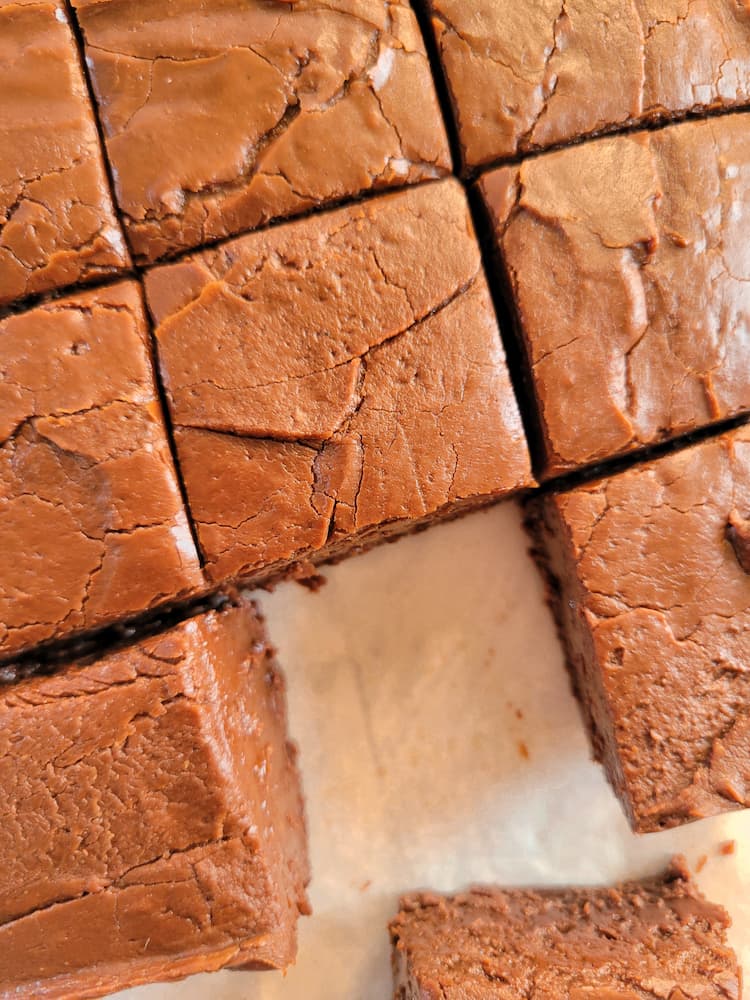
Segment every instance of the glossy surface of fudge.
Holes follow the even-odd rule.
[[[155,321],[160,364],[172,413],[180,463],[209,578],[262,580],[288,569],[295,560],[323,561],[516,490],[531,483],[525,440],[464,195],[455,180],[418,187],[240,239],[180,262],[150,271],[145,287]]]
[[[115,218],[92,111],[72,33],[62,3],[0,0],[0,305],[27,296],[98,277],[130,265],[120,225]]]
[[[502,168],[486,175],[481,184],[517,314],[518,335],[526,358],[526,371],[536,402],[544,448],[543,475],[556,474],[697,428],[750,409],[750,252],[746,233],[750,224],[750,117],[744,113],[672,126],[660,131],[604,139],[530,160],[516,168]]]
[[[500,0],[419,0],[431,15],[460,138],[464,166],[470,169],[532,150],[565,143],[588,135],[684,114],[750,103],[750,10],[735,0]]]
[[[134,615],[162,603],[189,596],[202,588],[203,579],[173,467],[154,381],[147,325],[139,285],[125,282],[47,303],[0,320],[0,548],[0,655],[4,656],[49,639],[63,637]]]
[[[284,687],[260,622],[250,605],[200,615],[160,634],[87,661],[67,663],[51,675],[32,678],[0,688],[0,978],[4,996],[84,999],[141,983],[226,967],[282,968],[295,959],[297,913],[309,911],[304,889],[308,879],[305,828],[294,747],[287,742]]]
[[[75,0],[74,5],[84,34],[118,200],[132,248],[140,261],[147,261],[372,189],[439,176],[450,171],[450,155],[423,42],[412,10],[405,0],[336,0],[326,4],[313,0],[171,0],[156,6],[149,0],[110,3],[99,0]]]
[[[535,499],[529,505],[530,525],[536,540],[540,562],[548,574],[552,601],[595,750],[637,831],[654,831],[750,804],[750,519],[750,428],[746,427],[576,489]]]

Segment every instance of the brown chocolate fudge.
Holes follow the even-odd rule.
[[[70,25],[62,3],[0,0],[0,305],[26,296],[99,277],[130,265],[121,229],[115,218],[94,121]]]
[[[261,581],[288,569],[297,560],[323,561],[512,492],[531,483],[526,444],[464,195],[456,180],[416,187],[246,237],[150,272],[145,286],[155,320],[160,364],[173,418],[180,463],[209,578]]]
[[[750,804],[750,458],[750,427],[744,426],[706,442],[560,494],[541,496],[529,505],[530,524],[537,541],[539,559],[549,578],[553,605],[567,650],[569,663],[596,751],[636,831],[654,831]]]
[[[424,46],[413,12],[405,0],[221,0],[175,0],[156,6],[149,0],[104,3],[99,0],[74,0],[94,81],[119,204],[131,245],[139,261],[148,261],[375,188],[399,185],[445,174],[450,171],[450,155]]]
[[[750,103],[750,8],[740,0],[492,0],[418,0],[430,13],[459,135],[464,169],[469,170],[498,160],[595,134],[666,118]]]
[[[688,122],[655,132],[602,139],[491,172],[480,182],[513,299],[528,378],[535,397],[544,449],[542,475],[552,475],[701,427],[750,408],[750,256],[747,235],[750,219],[750,115],[736,114],[701,122]]]
[[[604,1000],[689,1000],[738,1000],[741,992],[741,970],[725,936],[731,919],[721,906],[708,903],[692,882],[680,858],[662,877],[627,882],[615,888],[580,888],[543,890],[479,888],[452,896],[423,893],[401,899],[401,911],[391,925],[396,1000]]]
[[[195,593],[204,583],[174,471],[154,381],[147,326],[139,286],[133,281],[59,299],[0,320],[0,550],[0,657],[44,641],[89,629]]]
[[[70,662],[50,676],[37,676],[0,689],[0,978],[3,995],[27,998],[91,998],[128,986],[228,967],[278,968],[295,960],[297,914],[310,912],[304,890],[309,878],[303,810],[294,747],[287,742],[284,684],[253,607],[240,605],[221,612],[208,612],[150,638],[83,663]]]

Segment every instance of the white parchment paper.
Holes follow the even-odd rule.
[[[750,972],[750,811],[640,838],[632,835],[599,767],[592,762],[538,574],[529,556],[516,505],[507,504],[384,547],[324,571],[329,583],[316,595],[292,582],[261,598],[271,634],[288,677],[292,731],[301,746],[314,872],[311,894],[315,915],[301,922],[299,961],[285,976],[271,973],[225,973],[129,991],[119,996],[139,1000],[390,1000],[391,984],[386,926],[402,890],[425,887],[451,891],[475,882],[543,885],[606,883],[659,870],[675,852],[684,853],[693,867],[706,858],[697,880],[709,897],[726,905],[734,919],[732,941]],[[722,855],[719,844],[735,839],[736,854]]]

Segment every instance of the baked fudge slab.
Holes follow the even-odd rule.
[[[0,689],[0,966],[3,994],[18,997],[93,997],[128,986],[226,967],[283,968],[295,959],[297,914],[309,911],[304,889],[309,879],[303,811],[294,747],[287,742],[284,684],[253,607],[247,604],[201,615],[157,635],[85,662],[70,662],[51,675],[27,679]]]
[[[666,4],[660,0],[559,0],[417,0],[430,14],[459,136],[464,169],[469,170],[526,152],[569,142],[585,136],[710,109],[735,107],[750,103],[750,9],[739,0],[678,0]]]
[[[210,580],[263,580],[286,570],[297,560],[323,561],[509,493],[531,483],[526,444],[464,195],[456,180],[413,188],[245,237],[186,260],[150,271],[145,286],[155,322],[160,366],[171,409],[181,469]]]
[[[99,277],[130,265],[121,228],[115,218],[92,111],[71,29],[61,3],[0,0],[0,305],[27,296]]]
[[[131,245],[139,261],[148,261],[375,188],[404,184],[448,173],[451,165],[445,132],[421,35],[407,0],[335,0],[325,4],[312,0],[175,0],[156,6],[149,0],[125,0],[116,4],[93,0],[73,0],[85,39],[118,200]]]
[[[636,831],[653,831],[750,804],[750,533],[750,428],[746,426],[700,444],[565,493],[545,495],[529,504],[529,516],[574,679],[595,747]]]
[[[134,281],[58,299],[0,320],[0,551],[0,657],[51,639],[98,627],[197,592],[204,583],[174,471],[154,381],[147,326],[140,289]]]
[[[721,906],[708,903],[692,882],[680,858],[663,877],[625,883],[615,888],[543,890],[480,888],[449,897],[426,892],[401,899],[401,911],[391,925],[396,1000],[652,1000],[657,997],[672,1000],[737,1000],[741,991],[741,971],[725,936],[731,919]]]
[[[526,359],[527,375],[536,400],[545,452],[543,475],[557,474],[733,416],[750,407],[750,256],[746,250],[750,219],[750,115],[738,114],[672,126],[660,131],[603,139],[490,173],[480,182],[516,309],[518,333]]]

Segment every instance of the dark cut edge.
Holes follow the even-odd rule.
[[[616,123],[542,147],[533,147],[522,149],[511,155],[497,157],[470,168],[462,175],[468,184],[491,170],[505,166],[517,166],[527,160],[608,138],[662,131],[667,128],[685,123],[706,121],[727,116],[750,114],[750,99],[732,104],[720,104],[702,105],[682,111],[671,111],[664,109],[654,112],[639,119],[631,119],[621,124]]]

